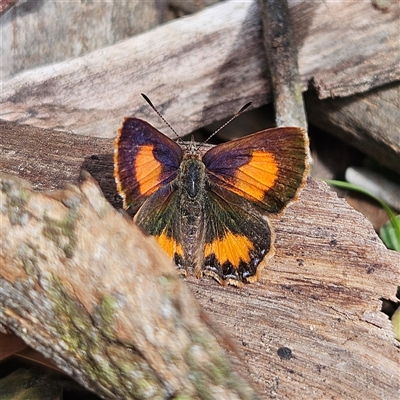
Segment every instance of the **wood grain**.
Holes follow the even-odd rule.
[[[381,311],[381,298],[390,298],[398,303],[395,295],[400,279],[400,255],[385,249],[369,223],[322,183],[310,180],[299,200],[286,210],[283,216],[273,219],[276,235],[276,255],[263,272],[261,281],[239,292],[231,289],[212,286],[207,282],[190,279],[190,286],[204,308],[234,336],[243,350],[249,375],[253,376],[265,398],[300,399],[314,399],[335,398],[360,399],[360,387],[367,399],[395,399],[400,389],[398,377],[399,343],[394,339],[390,321]],[[283,347],[290,348],[292,359],[281,359],[277,351]]]
[[[74,59],[24,72],[3,84],[0,117],[11,121],[98,137],[113,137],[123,117],[131,114],[153,121],[157,128],[165,129],[138,95],[142,92],[147,93],[178,132],[187,133],[231,114],[251,99],[255,108],[263,104],[272,96],[266,77],[266,62],[263,58],[260,13],[256,0],[247,2],[227,1],[208,8],[192,16],[174,21],[132,38]],[[344,96],[365,91],[399,79],[398,24],[400,5],[394,5],[387,14],[377,10],[368,2],[315,2],[291,0],[289,4],[299,56],[299,67],[304,91],[312,81],[322,98],[330,96]]]
[[[239,289],[219,286],[210,279],[186,279],[192,292],[210,316],[216,327],[232,336],[243,355],[243,361],[233,359],[237,369],[250,379],[264,398],[300,399],[342,398],[359,399],[362,387],[362,396],[369,399],[392,399],[397,397],[400,387],[398,376],[399,343],[395,339],[389,319],[381,310],[383,298],[398,303],[396,293],[400,280],[400,255],[385,248],[368,221],[335,194],[323,183],[310,178],[298,201],[287,208],[283,215],[271,217],[276,234],[276,254],[262,273],[260,282]],[[40,188],[58,187],[63,179],[73,180],[77,178],[81,165],[96,172],[101,186],[111,200],[115,198],[115,185],[112,179],[112,142],[108,139],[91,139],[59,132],[20,126],[2,121],[1,130],[9,135],[0,144],[13,140],[8,150],[3,148],[0,169],[30,179]],[[27,159],[36,167],[28,169]],[[46,143],[45,137],[54,138]]]
[[[16,5],[1,17],[0,29],[2,62],[0,69],[4,80],[11,78],[19,72],[52,63],[68,60],[75,57],[79,57],[92,51],[115,43],[119,41],[152,28],[166,21],[166,3],[155,0],[131,0],[127,1],[113,0],[104,2],[96,1],[75,1],[69,2],[44,0],[42,1],[13,1]]]
[[[43,354],[62,370],[89,389],[106,399],[160,400],[173,398],[200,399],[209,398],[255,400],[260,398],[244,379],[232,367],[217,340],[218,332],[212,330],[203,317],[203,313],[184,282],[180,279],[171,262],[152,237],[144,235],[131,220],[115,210],[106,202],[94,180],[88,175],[78,187],[69,185],[68,189],[47,195],[32,191],[27,182],[9,175],[0,174],[2,224],[0,224],[0,324],[21,338],[29,345]]]
[[[319,100],[314,92],[308,92],[305,97],[307,108],[307,113],[310,123],[340,138],[347,143],[359,149],[392,170],[400,174],[400,112],[400,86],[399,82],[377,88],[369,92],[341,99],[331,99]]]

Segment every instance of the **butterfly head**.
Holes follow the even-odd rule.
[[[191,157],[198,158],[199,152],[199,150],[202,144],[200,143],[195,142],[193,134],[190,141],[183,141],[180,139],[177,140],[177,143],[183,148],[185,155]]]

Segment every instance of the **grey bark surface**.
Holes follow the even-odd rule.
[[[287,0],[259,0],[260,8],[262,16],[263,33],[266,57],[272,90],[274,107],[276,116],[276,126],[300,126],[307,129],[307,122],[302,94],[302,86],[298,68],[298,54],[293,35],[293,28],[291,23],[288,4]]]
[[[54,364],[86,387],[106,399],[155,399],[188,398],[255,399],[259,397],[231,366],[216,338],[218,334],[210,329],[188,287],[175,272],[171,262],[151,237],[147,237],[133,224],[132,220],[119,213],[105,200],[93,179],[87,177],[78,187],[70,185],[67,189],[49,194],[33,192],[26,181],[2,174],[0,178],[2,222],[0,226],[0,325],[20,337],[29,345],[49,358]]]
[[[359,149],[392,170],[400,174],[400,82],[377,88],[368,92],[340,99],[331,99],[319,100],[315,93],[307,93],[305,98],[307,107],[307,113],[310,123],[340,138],[345,142]]]
[[[220,286],[212,280],[189,278],[185,281],[208,315],[198,319],[215,330],[231,336],[242,354],[243,361],[232,358],[235,369],[251,382],[263,398],[301,399],[336,398],[359,399],[361,394],[371,399],[395,399],[400,389],[398,378],[399,343],[395,339],[389,319],[381,310],[383,298],[397,302],[396,294],[400,273],[400,255],[384,247],[368,221],[335,194],[324,184],[310,178],[298,201],[289,206],[282,215],[271,217],[276,236],[276,254],[263,271],[259,282],[240,289]],[[77,262],[68,269],[45,261],[54,257],[45,249],[35,255],[26,243],[34,241],[39,234],[17,224],[9,228],[6,224],[11,215],[15,222],[29,220],[38,212],[31,201],[26,217],[21,204],[14,203],[14,213],[5,213],[7,195],[2,194],[2,229],[11,229],[26,238],[23,248],[32,255],[23,263],[19,252],[14,259],[5,257],[10,251],[1,252],[2,306],[2,322],[26,340],[31,346],[53,358],[56,365],[65,366],[65,348],[46,349],[46,343],[54,344],[57,332],[53,330],[39,341],[35,337],[41,304],[49,304],[50,287],[58,299],[55,303],[66,319],[72,319],[76,326],[73,333],[67,332],[71,341],[69,352],[79,351],[77,344],[95,346],[81,329],[80,314],[95,313],[96,333],[111,340],[123,332],[123,344],[132,343],[135,331],[126,325],[133,317],[140,321],[139,311],[132,317],[126,302],[116,312],[119,330],[113,331],[108,321],[110,306],[114,316],[116,292],[119,300],[137,296],[135,301],[143,302],[151,285],[145,277],[163,266],[171,265],[160,255],[143,262],[143,254],[157,254],[155,242],[139,235],[130,260],[143,266],[141,279],[120,261],[109,272],[103,261],[94,260],[97,245],[120,260],[126,252],[126,236],[136,237],[130,224],[120,215],[111,218],[113,211],[94,190],[90,196],[94,215],[99,217],[100,232],[85,223],[85,215],[80,223],[86,229],[76,242],[82,249],[81,255],[88,258],[86,264]],[[112,139],[88,138],[60,132],[2,122],[0,130],[8,134],[2,142],[1,170],[31,180],[37,188],[46,189],[60,187],[62,180],[76,181],[81,167],[91,171],[110,200],[118,205],[112,174]],[[59,221],[68,208],[57,194],[53,194],[46,216]],[[190,298],[178,279],[172,275],[163,288],[173,286]],[[57,251],[57,259],[71,247],[60,237],[61,251],[53,244],[48,251]],[[114,360],[109,373],[114,373],[115,364],[125,353],[106,353]],[[19,309],[16,294],[21,289],[25,306]],[[192,300],[185,300],[183,309],[192,314]],[[75,296],[84,307],[71,306],[71,296]],[[0,236],[3,249],[9,238],[3,232]],[[47,295],[40,302],[35,290]],[[78,194],[68,189],[72,199]],[[37,198],[45,198],[44,194],[35,194]],[[103,354],[97,353],[101,364]],[[112,289],[118,282],[118,291]],[[59,277],[55,286],[54,275]]]
[[[3,83],[1,98],[0,118],[46,128],[58,129],[91,136],[113,137],[124,116],[132,115],[149,120],[151,111],[138,95],[146,92],[179,133],[186,134],[213,121],[223,119],[251,100],[255,108],[266,103],[271,97],[263,54],[260,11],[255,0],[251,2],[228,1],[210,7],[194,15],[171,22],[113,45],[70,60],[24,72]],[[395,5],[386,13],[376,10],[369,2],[329,2],[289,1],[289,7],[295,40],[299,53],[299,67],[303,91],[312,83],[316,88],[320,98],[347,96],[365,91],[400,79],[398,43],[398,25],[400,5]],[[164,128],[163,124],[154,118],[156,128]]]

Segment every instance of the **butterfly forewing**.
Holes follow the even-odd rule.
[[[176,178],[182,157],[182,150],[180,146],[146,122],[142,120],[134,118],[125,118],[124,122],[118,133],[115,143],[114,158],[114,173],[117,183],[117,187],[118,191],[123,198],[125,208],[131,207],[135,213],[143,201],[153,194],[161,187],[169,183]]]
[[[245,198],[268,212],[279,212],[292,199],[296,196],[299,190],[303,186],[308,167],[307,160],[307,148],[308,142],[305,131],[297,127],[271,128],[240,139],[233,140],[215,147],[208,151],[203,157],[203,162],[205,163],[210,181],[231,191]]]

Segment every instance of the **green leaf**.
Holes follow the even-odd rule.
[[[382,228],[380,231],[380,236],[382,240],[388,248],[398,251],[400,251],[400,216],[395,214],[391,208],[382,200],[366,190],[356,185],[346,182],[334,180],[324,180],[329,184],[345,189],[353,190],[364,194],[370,197],[379,203],[389,216],[390,220],[384,226],[388,225],[388,227],[383,229],[385,230],[384,237],[382,235]]]
[[[392,317],[392,319],[391,319],[394,332],[396,336],[396,339],[400,341],[400,306],[395,312]]]
[[[379,234],[382,240],[385,244],[387,248],[398,251],[400,251],[400,242],[399,238],[396,234],[395,226],[393,225],[392,221],[387,221],[381,228],[379,232]],[[395,217],[396,222],[400,225],[400,214]]]

